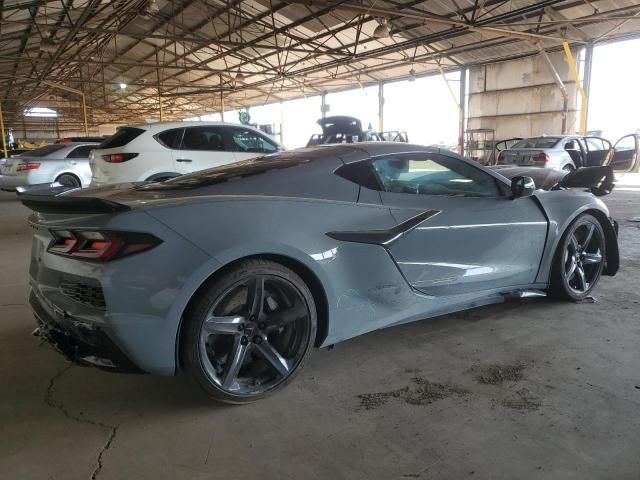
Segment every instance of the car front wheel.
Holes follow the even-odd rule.
[[[588,296],[599,280],[603,269],[605,257],[605,236],[601,225],[596,218],[588,214],[583,214],[576,219],[567,229],[562,238],[556,252],[551,277],[550,292],[554,297],[575,300],[581,300]]]
[[[238,404],[248,403],[267,396],[288,383],[300,369],[311,351],[317,328],[316,309],[312,294],[306,284],[296,273],[280,264],[267,260],[251,259],[242,262],[205,286],[195,299],[184,319],[182,339],[183,366],[186,371],[207,394],[222,402]]]

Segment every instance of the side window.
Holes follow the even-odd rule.
[[[565,150],[580,150],[579,145],[578,145],[576,140],[569,140],[565,142],[564,147]]]
[[[167,148],[172,149],[178,149],[182,138],[182,134],[184,129],[180,128],[176,129],[173,129],[162,132],[153,137],[162,145]]]
[[[186,150],[209,151],[225,151],[223,132],[222,128],[214,126],[204,126],[202,127],[190,127],[185,129],[182,145],[182,149]]]
[[[586,142],[588,147],[589,152],[598,151],[602,151],[606,149],[604,145],[602,140],[597,138],[586,138]]]
[[[98,148],[97,145],[83,145],[85,146],[80,146],[76,148],[69,153],[66,158],[87,158],[88,160],[91,150]]]
[[[434,154],[414,156],[405,156],[372,160],[372,165],[385,192],[427,195],[444,195],[474,197],[496,197],[501,196],[496,180],[490,175],[475,167],[455,158]]]
[[[233,147],[235,151],[251,153],[273,153],[277,151],[277,146],[272,143],[258,133],[248,129],[234,128],[231,131],[231,138]]]
[[[371,162],[367,161],[360,161],[347,164],[340,167],[335,171],[335,174],[345,179],[372,190],[378,191],[382,190],[381,186],[376,175],[372,167]]]

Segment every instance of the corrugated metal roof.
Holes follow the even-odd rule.
[[[352,1],[300,0],[279,1],[263,0],[77,0],[66,7],[60,2],[2,0],[0,31],[0,100],[8,122],[21,118],[23,109],[34,104],[58,109],[61,128],[81,123],[78,96],[68,91],[51,87],[51,83],[85,91],[91,123],[135,122],[158,116],[158,91],[162,94],[165,117],[171,120],[219,109],[222,94],[228,109],[404,77],[412,70],[419,76],[466,65],[495,61],[535,53],[533,42],[541,41],[546,48],[557,48],[565,37],[577,46],[586,41],[603,41],[640,33],[640,5],[634,0],[581,1],[471,0],[443,1],[369,0],[359,3]],[[391,33],[388,38],[374,38],[374,29],[386,21]]]

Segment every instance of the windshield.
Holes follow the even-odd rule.
[[[538,137],[534,138],[526,139],[521,140],[514,144],[510,148],[514,149],[525,148],[540,148],[544,149],[548,148],[552,148],[559,142],[560,138],[556,137]]]
[[[32,150],[27,151],[22,153],[16,156],[33,157],[44,157],[63,149],[68,146],[61,144],[55,144],[53,145],[49,145],[45,146]]]

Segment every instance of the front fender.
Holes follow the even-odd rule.
[[[536,282],[541,283],[548,283],[556,250],[564,232],[578,216],[584,213],[589,213],[595,216],[600,222],[605,233],[606,251],[605,275],[613,275],[617,272],[619,264],[619,252],[615,230],[609,219],[609,210],[602,201],[589,192],[578,192],[574,190],[557,190],[553,191],[538,191],[535,196],[548,217],[549,225],[549,232]]]

